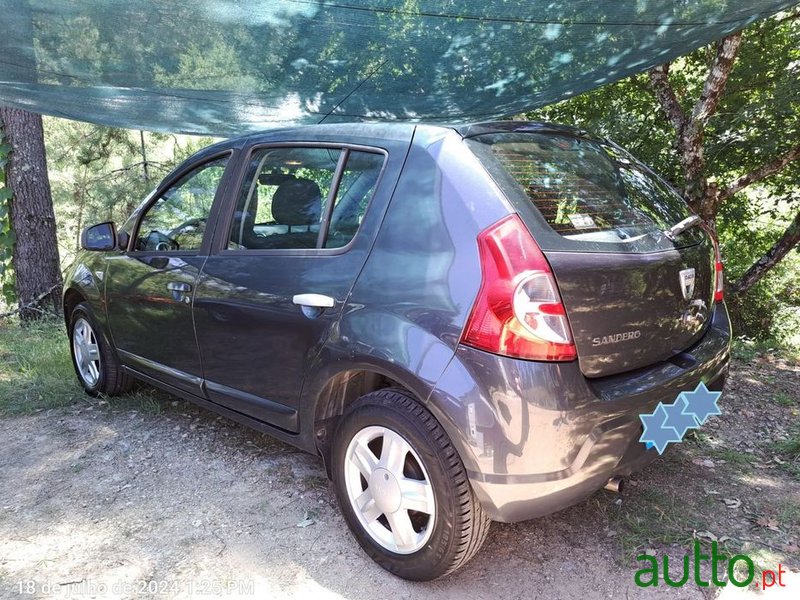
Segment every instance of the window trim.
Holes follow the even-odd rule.
[[[341,151],[333,177],[326,207],[326,212],[333,207],[332,201],[338,192],[346,162],[342,162],[343,157],[349,157],[351,152],[363,152],[382,155],[383,162],[372,194],[365,208],[365,216],[370,209],[381,184],[389,162],[389,152],[385,148],[342,142],[286,141],[255,144],[243,151],[240,158],[239,173],[232,185],[232,192],[228,196],[228,204],[221,209],[225,213],[219,215],[216,231],[220,233],[216,236],[209,254],[224,256],[294,256],[298,257],[311,256],[334,256],[347,253],[361,236],[362,230],[360,226],[350,241],[344,246],[337,248],[328,248],[320,247],[320,234],[324,231],[327,240],[327,229],[330,217],[321,222],[316,248],[254,249],[227,249],[230,236],[230,229],[236,207],[237,196],[245,182],[247,167],[255,152],[273,148],[320,148]]]
[[[232,172],[231,167],[235,160],[235,149],[230,148],[211,155],[176,170],[161,182],[145,205],[140,210],[128,241],[128,245],[125,250],[126,254],[142,257],[167,255],[176,257],[187,256],[207,255],[213,240],[215,227],[212,226],[210,233],[208,226],[204,232],[200,248],[191,250],[160,251],[150,250],[137,250],[135,246],[141,224],[151,208],[162,198],[165,192],[184,176],[202,166],[223,158],[227,158],[223,174],[219,181],[209,212],[207,223],[216,224],[223,196],[226,192],[227,184]]]
[[[320,222],[320,230],[317,237],[316,249],[325,249],[325,244],[328,237],[328,230],[335,205],[335,201],[339,191],[346,163],[349,159],[351,151],[349,148],[342,148],[333,175],[332,185],[326,201],[324,213]],[[348,243],[354,239],[358,232],[358,229]]]

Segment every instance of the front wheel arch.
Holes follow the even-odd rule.
[[[81,303],[87,301],[86,297],[80,292],[74,288],[70,288],[65,291],[63,299],[63,307],[65,324],[69,331],[71,324],[72,314],[76,306]]]

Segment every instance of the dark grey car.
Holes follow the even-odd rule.
[[[84,232],[84,251],[69,274],[64,303],[76,371],[88,393],[125,392],[134,378],[148,382],[321,456],[333,482],[347,523],[366,552],[387,570],[407,579],[431,579],[453,571],[477,553],[492,521],[518,521],[553,512],[583,499],[614,478],[626,476],[658,456],[641,442],[640,416],[704,381],[710,389],[722,389],[729,358],[730,325],[722,295],[722,269],[715,240],[664,182],[613,143],[564,126],[505,121],[459,127],[351,124],[288,129],[230,140],[201,151],[170,174],[119,229],[104,223]]]

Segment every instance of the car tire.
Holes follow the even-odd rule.
[[[69,327],[69,337],[72,362],[79,381],[86,393],[93,396],[106,395],[112,396],[129,391],[133,384],[133,379],[123,368],[93,316],[89,305],[84,302],[76,306],[71,315]]]
[[[334,437],[332,453],[332,476],[338,500],[347,524],[366,553],[383,568],[404,579],[426,581],[447,575],[462,566],[476,554],[488,534],[490,523],[473,493],[463,464],[444,430],[431,413],[403,390],[389,388],[367,394],[356,401],[347,411]]]

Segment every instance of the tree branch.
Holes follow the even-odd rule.
[[[717,51],[706,79],[702,93],[694,107],[691,119],[699,125],[705,125],[716,110],[735,62],[736,57],[742,40],[742,32],[740,31],[724,38],[717,44]]]
[[[792,222],[782,235],[769,250],[761,257],[735,282],[731,286],[731,294],[738,295],[745,293],[757,282],[800,242],[800,210]]]
[[[728,199],[746,187],[752,184],[760,181],[780,171],[793,161],[800,158],[800,145],[797,145],[786,153],[772,161],[736,179],[727,187],[719,193],[717,204],[721,203]]]
[[[38,296],[33,300],[27,304],[21,305],[16,309],[5,313],[0,314],[0,319],[4,319],[25,311],[32,310],[44,314],[47,312],[41,308],[41,302],[47,297],[55,291],[60,289],[62,287],[60,284],[56,284]]]
[[[795,10],[794,12],[790,12],[784,16],[778,19],[775,19],[772,21],[772,25],[769,29],[771,30],[776,28],[785,22],[794,20],[800,18],[800,10]]]
[[[651,87],[666,116],[677,132],[680,133],[686,125],[687,117],[681,105],[669,80],[669,72],[670,64],[666,63],[650,70],[649,75]]]

